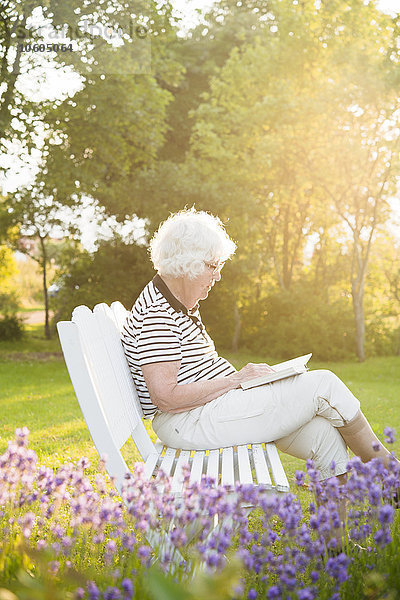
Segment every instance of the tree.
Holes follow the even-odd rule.
[[[343,43],[333,49],[333,60],[328,72],[327,88],[319,96],[318,102],[321,112],[327,118],[324,129],[325,139],[320,138],[314,152],[307,155],[308,173],[314,174],[317,159],[320,167],[314,181],[325,198],[325,204],[338,215],[351,237],[351,261],[350,281],[356,332],[356,347],[359,360],[365,360],[365,323],[364,306],[365,284],[371,249],[377,230],[388,220],[389,206],[387,201],[396,189],[400,145],[397,133],[400,122],[398,111],[398,100],[400,91],[398,73],[399,53],[394,51],[398,19],[393,20],[383,15],[372,6],[359,6],[359,14],[357,19],[343,15],[344,31],[339,35]],[[340,14],[340,9],[336,3],[332,3],[327,10],[327,16],[334,17]],[[374,19],[374,29],[370,31],[370,19]],[[371,32],[366,41],[367,30]]]
[[[350,280],[356,330],[357,353],[360,360],[364,359],[364,322],[363,305],[365,277],[373,237],[377,227],[387,218],[386,199],[393,190],[398,153],[396,131],[398,116],[398,51],[394,50],[398,22],[379,12],[372,3],[365,4],[359,0],[316,4],[306,0],[298,4],[276,0],[269,3],[270,12],[275,18],[274,26],[259,35],[255,41],[234,52],[210,85],[211,90],[197,111],[191,146],[191,159],[209,185],[211,180],[222,189],[221,179],[229,179],[232,194],[223,198],[213,195],[212,204],[216,210],[235,215],[239,239],[246,242],[248,250],[271,258],[275,264],[277,279],[283,289],[290,287],[295,275],[301,273],[306,235],[318,230],[323,212],[330,214],[330,228],[336,228],[339,222],[348,227],[352,236],[352,265]],[[247,199],[236,211],[234,205],[244,197],[247,189]]]
[[[52,104],[32,100],[21,82],[28,72],[39,80],[44,75],[43,67],[49,68],[49,61],[53,61],[54,68],[75,65],[79,74],[85,64],[87,73],[102,73],[101,68],[93,59],[94,52],[100,60],[113,52],[112,36],[106,32],[122,31],[118,41],[123,41],[124,64],[116,72],[130,73],[129,68],[134,62],[132,47],[133,38],[144,35],[147,30],[168,31],[168,20],[172,19],[169,1],[156,2],[152,0],[145,2],[138,0],[117,4],[109,0],[99,3],[93,0],[71,0],[67,3],[56,0],[26,0],[22,3],[18,0],[2,0],[0,11],[0,140],[13,140],[24,136],[27,128],[32,127],[32,121],[43,116],[42,108],[50,108]],[[73,51],[59,52],[51,52],[31,51],[34,45],[58,42],[66,31],[73,44]],[[30,45],[30,51],[24,47]]]
[[[48,340],[51,336],[49,310],[48,283],[48,268],[51,261],[57,253],[57,244],[52,239],[55,229],[65,231],[65,224],[62,211],[62,205],[54,198],[45,196],[41,187],[30,186],[5,199],[0,206],[0,237],[11,248],[25,254],[39,264],[42,276],[42,282],[43,300],[45,308],[45,323],[44,328],[45,336]]]
[[[177,85],[166,85],[174,100],[169,104],[167,118],[168,128],[164,144],[159,153],[159,161],[183,162],[190,147],[190,140],[195,119],[193,113],[202,101],[202,96],[210,90],[210,80],[223,67],[233,50],[241,47],[255,39],[258,34],[273,24],[275,18],[269,11],[269,4],[263,0],[240,2],[233,0],[219,0],[206,9],[202,16],[201,23],[191,29],[185,35],[181,35],[172,41],[173,50],[179,62],[184,68],[183,76]]]
[[[142,170],[155,163],[158,151],[163,143],[166,130],[166,108],[172,97],[166,86],[174,86],[179,80],[181,68],[170,48],[170,39],[176,35],[169,3],[151,1],[146,8],[146,34],[151,52],[151,64],[144,73],[140,72],[140,61],[136,56],[134,31],[127,43],[116,48],[109,44],[99,43],[88,49],[84,57],[72,54],[64,59],[82,78],[82,88],[71,98],[67,98],[55,108],[48,110],[45,120],[47,131],[44,150],[45,159],[38,177],[45,182],[48,194],[55,194],[67,203],[72,198],[90,197],[97,201],[111,214],[122,220],[134,212],[136,199],[132,193],[133,182]],[[137,12],[137,2],[130,0],[111,16],[115,25]]]
[[[111,240],[102,240],[95,251],[90,252],[81,248],[78,243],[71,241],[63,247],[56,276],[60,289],[53,301],[56,320],[65,319],[70,319],[72,311],[77,305],[83,304],[93,307],[96,303],[104,302],[111,303],[118,300],[124,304],[129,310],[139,294],[154,273],[150,262],[147,257],[147,246],[131,243],[126,243],[120,236],[116,235]]]

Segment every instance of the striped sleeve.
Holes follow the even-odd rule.
[[[141,366],[148,364],[160,362],[181,361],[182,357],[182,353],[179,334],[179,330],[175,321],[168,312],[158,308],[157,310],[148,312],[144,317],[140,333],[137,339],[137,352],[138,362]]]

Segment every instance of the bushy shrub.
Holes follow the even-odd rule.
[[[7,316],[16,315],[20,307],[19,297],[15,290],[11,290],[6,292],[0,292],[0,315]]]
[[[0,340],[8,341],[17,340],[21,339],[24,333],[23,323],[22,319],[15,316],[7,316],[0,319]]]
[[[303,288],[276,292],[264,299],[247,307],[243,311],[243,326],[241,342],[245,347],[259,354],[286,359],[312,351],[314,358],[321,360],[335,360],[347,358],[354,356],[354,322],[349,299],[343,298],[328,303],[324,297],[311,289]]]
[[[368,356],[379,356],[398,355],[400,352],[400,329],[398,325],[399,319],[394,317],[389,318],[384,315],[378,314],[373,314],[368,320],[366,324],[366,351]]]
[[[130,309],[143,288],[154,275],[154,271],[149,260],[146,247],[133,244],[126,244],[118,238],[101,243],[96,251],[92,253],[74,248],[67,248],[62,257],[62,267],[56,276],[57,283],[61,288],[55,297],[51,299],[51,305],[55,312],[54,322],[65,319],[69,321],[73,309],[79,305],[84,304],[92,308],[96,304],[102,302],[110,303],[117,300],[123,303],[126,308]]]

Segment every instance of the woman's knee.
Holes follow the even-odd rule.
[[[315,420],[317,421],[315,438],[312,450],[313,454],[313,459],[320,473],[321,480],[336,474],[340,474],[345,472],[347,467],[348,457],[347,446],[337,428],[332,425],[328,420],[317,416]]]
[[[328,420],[319,416],[317,416],[302,427],[288,436],[276,441],[276,445],[280,450],[298,458],[305,460],[309,459],[313,460],[323,479],[333,475],[345,472],[348,459],[347,448],[345,442],[336,428],[332,426]],[[335,466],[333,471],[330,469],[333,462]]]
[[[326,380],[334,382],[339,381],[341,382],[341,380],[335,373],[330,370],[326,369],[318,369],[314,371],[313,372],[317,373]]]

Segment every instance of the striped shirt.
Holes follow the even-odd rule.
[[[159,409],[152,403],[140,366],[158,362],[181,361],[177,377],[177,384],[186,384],[202,380],[208,380],[233,374],[237,370],[226,360],[218,355],[213,342],[207,333],[201,320],[198,305],[191,312],[174,296],[158,274],[143,290],[133,306],[123,327],[121,339],[145,417],[151,417]]]

